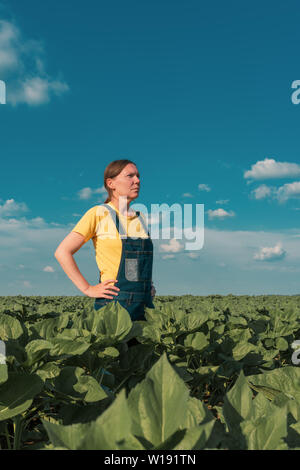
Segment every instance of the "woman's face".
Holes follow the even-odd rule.
[[[120,196],[126,196],[129,201],[133,200],[137,198],[139,194],[140,184],[140,176],[137,167],[133,164],[129,163],[116,177],[107,179],[107,183],[110,188],[114,190],[113,196],[117,198]]]

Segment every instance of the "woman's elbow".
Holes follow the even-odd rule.
[[[73,256],[74,252],[74,251],[69,248],[59,246],[56,250],[54,254],[54,257],[59,261],[65,258],[66,257]]]
[[[61,248],[58,247],[55,252],[54,255],[54,257],[58,260],[60,259],[63,253]]]

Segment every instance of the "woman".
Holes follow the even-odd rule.
[[[104,171],[104,185],[108,193],[108,197],[103,205],[93,207],[87,211],[74,228],[59,245],[55,253],[55,257],[65,272],[79,290],[89,297],[95,298],[95,309],[97,310],[112,301],[118,301],[129,313],[132,320],[144,320],[144,307],[155,308],[152,301],[156,292],[152,282],[153,245],[143,217],[139,212],[129,211],[129,204],[139,196],[140,182],[140,176],[136,166],[132,161],[125,159],[111,162]],[[82,275],[79,270],[73,256],[81,247],[85,243],[92,238],[95,250],[96,260],[100,272],[99,283],[91,286]]]

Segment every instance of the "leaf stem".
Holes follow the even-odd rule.
[[[6,423],[5,429],[5,433],[7,444],[8,450],[11,450],[10,436],[9,435],[8,428],[8,424]]]
[[[14,419],[14,440],[13,449],[15,450],[19,450],[21,441],[22,430],[23,426],[23,421],[21,415],[17,415]]]

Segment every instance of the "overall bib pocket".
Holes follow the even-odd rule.
[[[128,281],[139,281],[138,259],[136,258],[131,258],[133,259],[127,258],[125,258],[125,276]]]
[[[125,278],[129,281],[133,282],[142,281],[152,281],[152,265],[153,261],[152,256],[152,252],[144,251],[136,251],[136,252],[125,250],[124,256],[125,266]]]

